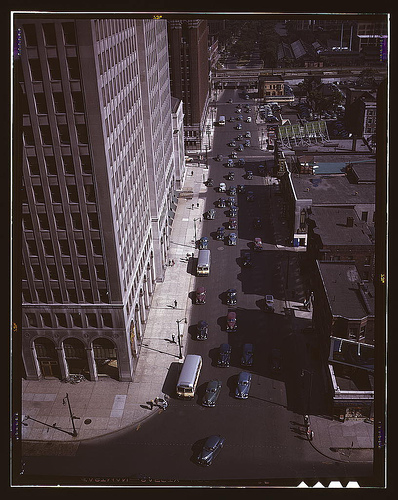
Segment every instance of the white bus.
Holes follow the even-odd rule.
[[[225,116],[220,116],[218,121],[218,125],[222,126],[225,125]]]
[[[209,275],[210,267],[210,261],[211,259],[210,250],[206,249],[202,249],[204,250],[199,250],[197,266],[197,275],[200,276],[205,276]]]
[[[190,398],[194,397],[202,365],[202,358],[198,355],[188,354],[185,359],[177,384],[176,389],[177,396],[181,398]]]

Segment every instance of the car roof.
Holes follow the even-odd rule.
[[[216,435],[212,435],[207,438],[205,444],[206,447],[212,448],[220,441],[221,437],[222,436]]]
[[[251,379],[251,374],[248,372],[240,372],[239,375],[239,381],[242,381]]]
[[[230,318],[236,317],[236,313],[234,311],[230,311],[229,313],[228,311],[227,317]]]
[[[227,343],[222,343],[220,346],[220,350],[230,350],[231,348],[229,344]]]

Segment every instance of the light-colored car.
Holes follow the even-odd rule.
[[[274,312],[274,299],[273,295],[269,295],[271,294],[265,296],[265,308],[267,311]]]
[[[246,119],[246,122],[249,123],[251,122],[251,118],[249,115]]]
[[[235,233],[230,233],[228,237],[228,244],[234,246],[236,246],[237,242],[237,237]]]
[[[257,251],[262,251],[263,249],[262,242],[261,238],[255,238],[254,241],[254,250]]]
[[[226,192],[226,184],[222,182],[219,185],[219,192]]]

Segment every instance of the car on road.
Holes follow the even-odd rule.
[[[208,247],[208,238],[206,237],[201,237],[199,241],[199,249],[207,249]]]
[[[249,115],[246,119],[246,122],[249,123],[251,122],[251,118]]]
[[[251,147],[251,143],[250,140],[246,140],[244,144],[244,147]]]
[[[237,186],[237,192],[239,193],[243,193],[245,190],[245,186],[240,184],[238,185]]]
[[[252,375],[248,372],[240,372],[238,376],[237,385],[235,391],[235,398],[242,399],[246,399],[249,397],[249,393],[251,385]]]
[[[205,304],[206,302],[206,291],[205,287],[201,286],[200,286],[196,288],[195,297],[196,304]]]
[[[237,303],[237,290],[235,289],[228,289],[227,292],[227,305],[236,305]]]
[[[236,206],[236,198],[234,197],[228,197],[227,201],[227,205],[230,207]]]
[[[246,174],[246,178],[250,180],[254,179],[253,178],[253,172],[249,170],[248,170]]]
[[[250,131],[246,131],[245,136],[245,138],[251,138],[251,132]]]
[[[244,146],[241,144],[239,144],[237,148],[236,148],[238,152],[243,152],[244,150]]]
[[[236,130],[241,130],[242,128],[242,127],[241,123],[238,123],[235,127]]]
[[[251,367],[253,364],[253,344],[249,343],[245,343],[243,347],[241,361],[241,365],[244,366]]]
[[[234,196],[236,195],[236,187],[232,185],[232,186],[229,187],[229,195]]]
[[[231,116],[228,121],[231,122],[232,122],[236,119],[232,116]]]
[[[263,246],[261,238],[258,238],[258,237],[254,239],[254,250],[257,251],[261,251],[263,250]]]
[[[234,180],[234,175],[236,174],[232,171],[229,171],[227,175],[227,180]]]
[[[233,217],[231,218],[229,218],[228,224],[228,228],[231,230],[236,230],[237,228],[237,218]]]
[[[247,193],[246,200],[250,202],[254,202],[254,195],[253,191],[248,191]]]
[[[232,246],[236,246],[237,242],[237,238],[236,233],[230,233],[228,236],[228,245]]]
[[[274,299],[273,295],[269,294],[265,296],[265,310],[269,312],[274,312]]]
[[[252,260],[250,252],[245,252],[242,256],[243,260],[242,265],[243,263],[243,267],[251,267],[252,265]]]
[[[222,154],[218,154],[216,157],[216,161],[221,161],[223,160],[223,156]]]
[[[221,208],[225,208],[226,206],[226,200],[223,198],[219,198],[216,203],[217,207]]]
[[[265,173],[265,166],[263,165],[259,165],[258,167],[258,171],[259,175],[264,175]]]
[[[230,99],[228,99],[227,103],[228,101],[228,103],[232,103],[233,101],[231,97]]]
[[[230,157],[233,159],[237,159],[237,153],[236,151],[232,151],[230,154]],[[231,166],[235,166],[233,164],[233,162]]]
[[[240,113],[238,116],[237,114],[236,120],[238,121],[242,121],[243,119],[243,117]]]
[[[206,340],[208,337],[208,324],[206,321],[202,320],[200,320],[197,325],[197,330],[196,339],[199,340]]]
[[[224,235],[225,229],[224,227],[219,227],[217,230],[216,235],[216,239],[218,240],[222,240],[224,239]]]
[[[250,98],[249,94],[245,94],[244,98],[247,100],[251,99]]]
[[[204,217],[209,220],[215,219],[215,215],[216,213],[215,209],[209,209],[208,211],[204,213]]]
[[[223,447],[226,439],[219,435],[212,435],[207,438],[201,450],[196,459],[197,463],[202,466],[210,466]]]
[[[226,184],[223,182],[222,181],[219,185],[219,189],[218,187],[219,192],[226,192]]]
[[[237,322],[236,313],[233,311],[229,311],[231,312],[228,312],[226,320],[227,320],[227,324],[226,327],[227,331],[236,331],[237,329]]]
[[[220,367],[229,367],[230,363],[231,347],[228,343],[222,343],[219,348],[219,350],[217,362],[217,366]]]
[[[240,134],[236,137],[236,141],[237,139],[239,141],[243,139],[243,135],[241,134]]]
[[[245,160],[242,158],[238,160],[238,166],[244,166],[245,164]]]
[[[227,162],[227,166],[229,167],[233,167],[234,165],[234,163],[232,159],[228,159]]]
[[[235,112],[237,113],[241,113],[241,106],[236,106]]]
[[[206,185],[209,187],[213,187],[214,183],[214,182],[212,178],[208,178],[206,182]]]
[[[210,381],[209,381],[206,387],[204,397],[202,402],[202,406],[209,407],[215,407],[218,398],[221,391],[222,385],[222,381],[215,379]]]
[[[234,206],[231,206],[229,209],[229,217],[236,217],[237,215],[238,207]]]
[[[236,145],[236,144],[235,140],[230,141],[228,144],[230,147],[235,147]]]

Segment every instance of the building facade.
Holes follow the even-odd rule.
[[[15,99],[20,128],[15,133],[22,136],[17,157],[21,157],[22,180],[22,355],[26,378],[64,377],[79,372],[90,380],[96,380],[102,375],[125,381],[132,381],[156,281],[162,281],[170,231],[168,215],[174,189],[172,123],[166,22],[161,20],[40,18],[16,17],[15,32],[20,44],[15,63]]]
[[[210,79],[209,48],[209,30],[206,20],[194,20],[168,20],[170,64],[171,84],[172,95],[183,101],[184,115],[185,144],[186,150],[202,151],[203,147],[202,141],[204,134],[209,101]]]

